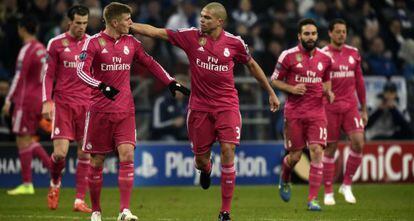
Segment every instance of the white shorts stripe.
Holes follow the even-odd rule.
[[[84,135],[83,140],[82,149],[84,152],[86,148],[85,148],[86,146],[87,132],[89,124],[90,113],[89,110],[86,114],[85,122]]]
[[[15,133],[19,133],[20,131],[21,124],[23,113],[23,112],[20,108],[18,111],[17,109],[16,115],[14,121],[13,128],[13,132]]]

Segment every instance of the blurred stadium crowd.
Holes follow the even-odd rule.
[[[226,7],[229,17],[226,30],[242,37],[249,46],[250,52],[269,77],[272,73],[278,57],[282,51],[297,44],[297,22],[304,17],[316,19],[319,27],[319,40],[318,45],[322,47],[329,43],[327,27],[330,20],[339,17],[345,19],[348,24],[348,44],[358,48],[363,58],[364,76],[379,76],[389,79],[394,76],[400,76],[405,80],[408,107],[400,113],[408,126],[402,130],[411,130],[414,110],[414,29],[414,1],[408,0],[243,0],[226,1],[218,0]],[[41,25],[38,34],[38,39],[46,45],[49,39],[66,31],[67,24],[66,11],[72,4],[83,4],[90,9],[89,23],[87,33],[91,35],[103,29],[102,8],[111,1],[101,0],[0,0],[0,104],[2,105],[8,89],[8,83],[13,78],[17,54],[22,44],[17,33],[17,20],[21,14],[30,13],[36,16]],[[166,107],[156,108],[167,98],[157,101],[160,97],[166,96],[161,83],[154,80],[146,69],[133,66],[131,82],[138,117],[137,121],[139,139],[162,139],[158,135],[172,131],[180,134],[172,134],[173,139],[185,139],[185,114],[182,102],[178,104],[168,103]],[[246,70],[242,66],[235,68],[236,84],[239,91],[241,111],[243,118],[243,140],[263,139],[272,140],[282,138],[281,134],[283,121],[282,112],[272,114],[266,109],[267,95],[260,93],[259,87],[249,80]],[[174,29],[198,26],[200,7],[209,2],[204,0],[120,0],[133,8],[132,21]],[[184,53],[180,50],[160,41],[145,37],[137,36],[142,42],[147,52],[151,55],[173,75],[180,74],[183,83],[188,85],[188,62]],[[159,121],[167,118],[175,119],[174,123],[166,126]],[[2,118],[0,133],[7,133],[7,125]],[[389,85],[384,89],[392,91],[395,85]],[[173,111],[162,113],[158,110],[168,110],[172,106]],[[380,127],[388,126],[383,121]],[[367,99],[377,99],[376,95]],[[403,139],[413,135],[407,134]],[[179,127],[184,130],[174,130]]]

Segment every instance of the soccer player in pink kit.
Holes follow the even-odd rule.
[[[313,211],[320,211],[321,208],[317,200],[319,189],[322,182],[323,174],[323,149],[326,144],[327,132],[326,128],[327,124],[326,120],[324,104],[325,95],[331,103],[334,99],[334,95],[331,89],[330,75],[331,59],[327,54],[316,47],[316,42],[318,38],[317,26],[314,20],[310,19],[302,19],[298,25],[298,37],[299,43],[296,47],[283,51],[279,58],[272,76],[272,84],[276,87],[288,93],[288,97],[286,102],[284,115],[285,119],[285,147],[289,154],[284,157],[280,177],[280,181],[279,192],[282,199],[287,203],[290,199],[291,191],[290,180],[291,172],[293,168],[300,159],[303,150],[307,145],[310,151],[311,163],[309,181],[308,210]]]
[[[219,217],[219,221],[226,221],[231,220],[230,215],[231,204],[235,183],[235,172],[234,159],[235,147],[240,143],[241,125],[241,118],[239,110],[239,102],[234,83],[233,70],[234,62],[246,64],[252,74],[261,84],[269,94],[270,108],[272,112],[277,111],[279,104],[278,99],[261,68],[249,54],[247,47],[242,39],[223,30],[223,26],[227,16],[224,6],[219,3],[213,2],[206,5],[201,12],[200,25],[201,29],[192,28],[188,29],[170,30],[154,27],[149,25],[133,23],[132,29],[137,33],[170,41],[174,45],[179,47],[185,51],[190,63],[192,92],[190,98],[187,120],[187,127],[192,150],[195,155],[195,167],[201,171],[200,178],[200,183],[203,189],[208,189],[210,185],[210,177],[212,165],[210,160],[211,152],[211,147],[216,140],[220,141],[221,149],[221,192],[222,202]]]
[[[92,90],[91,104],[87,113],[83,146],[84,151],[91,154],[91,165],[88,178],[93,213],[91,217],[91,221],[101,221],[100,195],[103,179],[102,173],[105,154],[115,151],[119,156],[119,168],[118,181],[120,193],[120,212],[117,220],[138,220],[137,216],[133,215],[129,209],[134,177],[134,150],[136,142],[135,109],[130,87],[130,71],[132,62],[137,62],[147,67],[159,79],[166,84],[174,95],[177,90],[189,96],[189,90],[176,82],[152,57],[145,53],[140,42],[128,34],[131,24],[131,8],[124,4],[112,2],[105,7],[103,13],[106,26],[105,30],[87,39],[79,56],[79,62],[77,68],[77,74]]]
[[[356,200],[351,190],[352,178],[361,163],[362,155],[362,150],[364,143],[364,127],[367,123],[368,118],[366,104],[366,94],[363,76],[361,68],[361,57],[357,49],[345,44],[347,33],[347,29],[345,21],[341,19],[335,19],[330,23],[329,28],[330,44],[322,49],[332,57],[333,61],[331,69],[331,75],[332,89],[336,96],[334,103],[326,105],[326,112],[328,123],[327,130],[328,134],[327,139],[327,146],[324,152],[323,165],[324,163],[324,182],[325,188],[324,205],[334,205],[335,201],[333,191],[333,181],[335,173],[335,163],[334,157],[340,137],[341,129],[347,134],[351,142],[351,150],[347,162],[343,182],[339,189],[339,193],[343,194],[347,203],[355,204]],[[355,95],[355,91],[361,106],[361,115],[358,110],[358,102]]]
[[[76,71],[78,56],[87,37],[85,33],[88,21],[89,9],[83,6],[75,5],[69,9],[67,15],[69,19],[69,31],[52,38],[49,42],[47,47],[48,57],[46,69],[46,73],[43,79],[43,85],[42,96],[43,104],[42,113],[45,118],[52,120],[53,129],[52,127],[51,139],[53,140],[54,150],[51,156],[51,179],[48,197],[48,207],[53,210],[58,207],[59,195],[62,175],[62,171],[65,166],[65,158],[67,154],[70,141],[76,140],[78,144],[77,156],[76,179],[76,198],[74,203],[73,210],[77,211],[90,213],[91,210],[84,201],[86,191],[88,185],[87,178],[89,167],[90,155],[82,152],[82,139],[84,134],[85,114],[89,105],[89,101],[91,89],[80,80],[77,76]]]
[[[12,130],[16,135],[16,141],[19,153],[23,183],[14,189],[6,192],[10,195],[29,194],[34,194],[34,188],[32,182],[31,164],[33,156],[39,157],[46,168],[50,169],[50,160],[47,153],[39,143],[34,141],[34,136],[38,127],[41,117],[41,76],[43,73],[43,67],[45,63],[46,51],[44,45],[36,39],[37,23],[36,19],[31,16],[24,16],[18,23],[18,33],[24,44],[19,53],[16,64],[16,72],[11,86],[2,109],[3,114],[9,115],[11,102],[15,103],[12,118]]]

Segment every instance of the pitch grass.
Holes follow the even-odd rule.
[[[354,185],[354,191],[358,201],[358,205],[349,205],[344,202],[342,195],[336,194],[337,205],[332,207],[323,206],[323,212],[312,212],[306,211],[306,203],[307,185],[294,185],[291,202],[285,203],[279,198],[276,186],[237,186],[234,198],[232,215],[233,221],[258,221],[323,220],[384,221],[393,220],[397,221],[406,220],[414,220],[414,185],[376,184],[374,185]],[[138,215],[141,221],[208,221],[217,220],[218,211],[220,206],[220,190],[219,186],[213,186],[207,192],[198,187],[151,187],[135,188],[133,193],[131,210]],[[90,214],[75,213],[71,211],[75,189],[64,188],[61,192],[61,198],[58,210],[50,212],[46,207],[46,198],[47,188],[38,188],[35,195],[29,196],[7,196],[4,189],[0,189],[0,221],[31,220],[35,221],[90,220]],[[118,213],[119,195],[117,188],[104,188],[101,199],[102,203],[104,221],[110,220],[115,221]]]

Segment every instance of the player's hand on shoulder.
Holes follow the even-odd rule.
[[[306,92],[306,85],[304,84],[298,84],[294,86],[293,87],[292,92],[290,93],[297,95],[304,95]]]
[[[45,101],[44,103],[43,101],[42,110],[42,114],[43,118],[45,118],[47,120],[52,120],[53,112],[53,105],[54,105],[53,101]]]
[[[101,82],[98,87],[100,91],[104,94],[104,96],[113,101],[116,99],[114,98],[119,92],[119,90],[114,87],[104,84],[106,83]]]
[[[190,94],[190,89],[189,89],[186,87],[182,85],[176,81],[175,80],[171,82],[168,86],[168,87],[170,91],[174,98],[176,94],[176,91],[180,91],[183,94],[187,96],[191,95]]]

